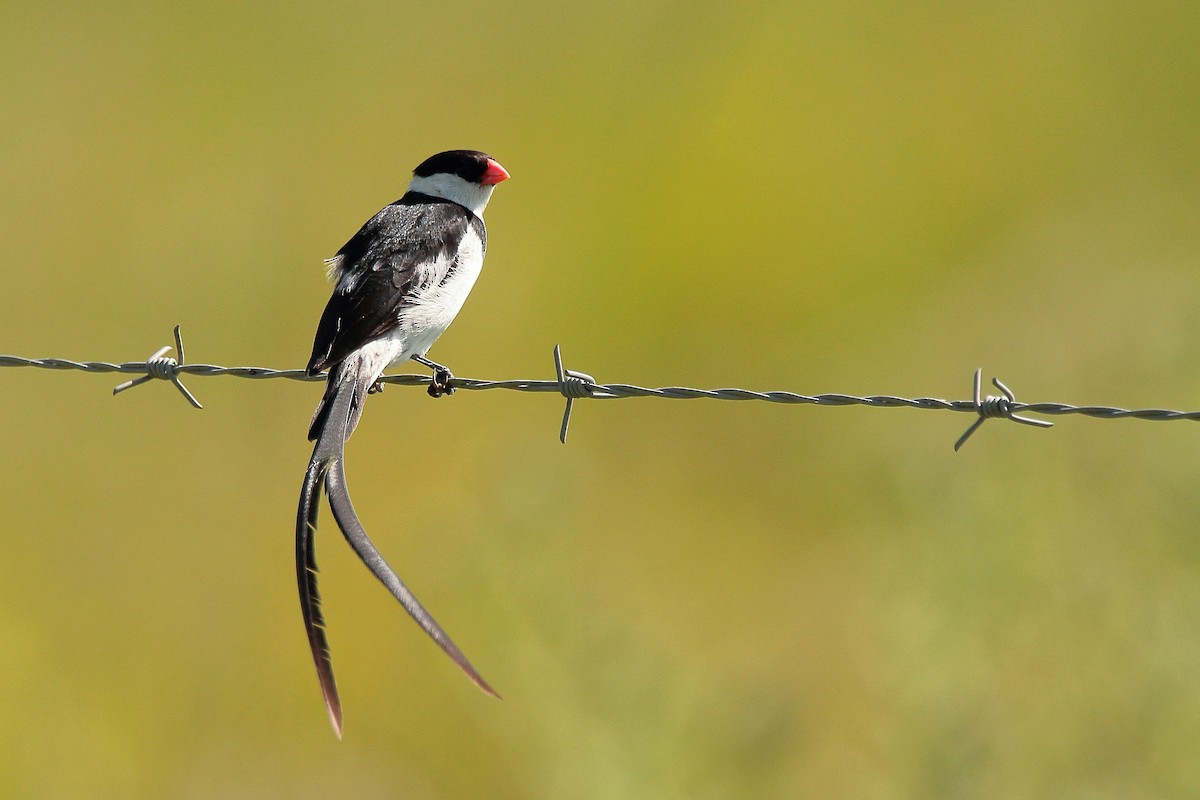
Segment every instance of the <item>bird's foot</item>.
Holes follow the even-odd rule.
[[[385,386],[381,378],[375,380],[369,387],[367,391],[368,395],[378,394],[384,391]]]
[[[454,387],[450,386],[450,382],[454,377],[450,370],[442,367],[435,370],[430,384],[428,388],[428,393],[431,397],[436,398],[441,397],[443,394],[448,395],[453,394],[456,390]]]
[[[455,389],[449,385],[454,377],[451,371],[445,366],[419,355],[412,355],[411,359],[433,370],[433,374],[430,386],[428,388],[428,393],[431,397],[436,398],[454,393]]]

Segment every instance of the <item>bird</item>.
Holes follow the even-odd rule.
[[[311,419],[307,438],[315,443],[301,488],[296,527],[296,569],[303,619],[326,709],[336,736],[341,739],[343,720],[318,589],[314,544],[322,485],[335,520],[351,547],[415,621],[481,690],[500,698],[379,553],[357,517],[348,492],[344,463],[344,444],[358,424],[366,395],[383,390],[379,380],[387,366],[411,359],[434,371],[428,391],[433,398],[453,392],[451,370],[427,358],[428,350],[455,318],[480,274],[486,248],[486,230],[482,216],[496,186],[511,175],[491,156],[476,150],[450,150],[430,156],[416,167],[404,195],[375,214],[326,264],[334,290],[320,318],[306,372],[312,377],[328,371],[325,391]]]

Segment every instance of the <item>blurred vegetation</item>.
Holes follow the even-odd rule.
[[[992,422],[957,456],[950,447],[970,419],[922,412],[640,401],[580,404],[568,448],[555,441],[560,400],[481,393],[433,402],[414,389],[374,397],[348,453],[355,500],[378,545],[506,699],[493,703],[470,686],[365,572],[325,516],[317,547],[348,733],[340,744],[329,732],[302,632],[292,565],[292,523],[317,385],[192,378],[203,413],[157,383],[111,399],[114,378],[5,369],[0,564],[0,798],[371,798],[1184,798],[1200,784],[1200,448],[1191,425],[1065,419],[1048,433]],[[417,161],[449,146],[487,149],[513,173],[489,207],[490,257],[474,297],[432,354],[466,377],[549,377],[555,341],[572,365],[605,381],[966,397],[975,366],[1002,377],[1026,400],[1194,408],[1200,405],[1200,8],[1192,3],[972,3],[246,4],[5,4],[0,19],[0,237],[8,267],[0,296],[0,353],[92,359],[141,360],[182,322],[191,361],[289,367],[303,364],[327,290],[320,263],[402,188]]]

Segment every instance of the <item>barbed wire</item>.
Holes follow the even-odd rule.
[[[972,413],[978,417],[953,446],[957,452],[987,419],[1005,419],[1030,426],[1049,428],[1054,423],[1021,415],[1031,413],[1050,416],[1079,415],[1099,419],[1135,419],[1157,421],[1200,420],[1200,411],[1180,411],[1165,409],[1125,409],[1106,406],[1078,406],[1062,403],[1024,403],[1016,400],[1013,392],[995,377],[991,380],[1003,395],[982,397],[982,369],[974,373],[972,399],[951,401],[935,398],[906,398],[888,395],[859,396],[836,393],[808,395],[785,391],[756,391],[738,388],[703,389],[675,386],[652,388],[620,383],[600,384],[589,374],[564,368],[560,347],[556,345],[553,352],[557,378],[553,380],[487,380],[452,377],[448,385],[450,390],[484,391],[496,389],[540,393],[556,393],[567,399],[558,436],[565,443],[575,400],[650,397],[670,399],[706,399],[828,406],[864,406],[878,408],[910,408]],[[284,379],[314,382],[325,381],[325,374],[310,375],[303,369],[277,369],[258,367],[227,367],[205,364],[185,364],[180,326],[174,326],[175,348],[178,358],[166,355],[171,346],[164,346],[141,362],[76,361],[58,358],[29,358],[0,354],[0,367],[28,367],[57,370],[76,370],[93,373],[121,373],[141,375],[114,387],[113,395],[155,379],[169,380],[193,407],[201,409],[202,405],[181,381],[181,376],[229,376],[252,379]],[[429,386],[433,380],[428,376],[411,374],[383,375],[379,383],[412,386]]]

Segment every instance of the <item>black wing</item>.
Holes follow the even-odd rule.
[[[321,317],[307,371],[314,374],[337,364],[362,345],[394,328],[404,307],[417,293],[444,280],[451,269],[462,240],[472,225],[483,225],[469,210],[453,202],[410,192],[399,200],[383,209],[365,224],[341,249],[335,258],[336,287]]]

